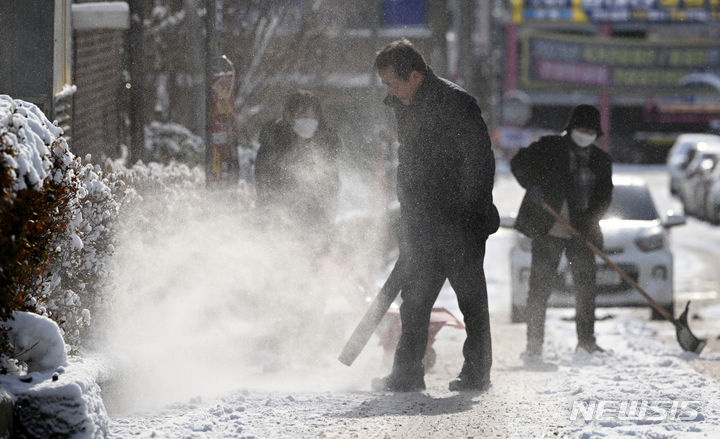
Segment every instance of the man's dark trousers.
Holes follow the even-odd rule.
[[[433,306],[446,279],[448,279],[457,296],[459,307],[463,315],[467,336],[463,348],[465,362],[461,373],[477,379],[488,379],[492,361],[492,353],[486,280],[483,266],[487,236],[469,239],[461,234],[443,233],[435,230],[431,237],[401,240],[401,250],[408,258],[405,267],[405,279],[401,295],[402,301],[400,308],[402,327],[400,339],[396,349],[392,375],[401,379],[421,376],[424,372],[422,364],[428,341],[429,321]]]
[[[544,339],[544,331],[547,303],[557,276],[557,269],[564,249],[575,286],[576,318],[577,338],[579,342],[594,342],[595,304],[596,293],[595,288],[596,264],[594,254],[586,245],[584,241],[576,238],[560,238],[547,235],[535,238],[532,242],[532,258],[528,297],[526,310],[527,320],[527,348],[529,352],[541,353]]]

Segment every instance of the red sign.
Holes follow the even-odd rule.
[[[234,106],[234,72],[222,72],[214,75],[212,85],[210,123],[210,143],[209,147],[210,161],[207,179],[209,183],[219,184],[229,178],[232,167],[232,162],[234,155],[231,150],[234,146],[234,119],[235,115]]]

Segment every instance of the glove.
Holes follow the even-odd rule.
[[[526,194],[529,201],[533,203],[538,205],[542,204],[543,199],[542,198],[542,192],[539,185],[534,185],[528,189]]]

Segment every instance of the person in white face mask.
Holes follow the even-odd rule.
[[[577,348],[592,353],[604,351],[597,344],[594,331],[596,286],[596,264],[593,252],[585,245],[585,241],[572,237],[569,232],[541,207],[541,201],[547,203],[587,239],[601,249],[603,240],[599,223],[610,204],[613,186],[610,156],[593,143],[603,134],[599,111],[591,105],[579,105],[573,109],[565,130],[561,135],[546,136],[519,151],[511,161],[511,169],[519,184],[527,190],[518,212],[514,227],[532,239],[532,256],[527,305],[522,312],[527,322],[527,345],[522,360],[530,366],[542,364],[546,309],[563,251],[568,260],[575,287]]]
[[[326,241],[334,218],[340,182],[338,172],[337,158],[341,145],[340,139],[324,120],[320,100],[311,91],[298,90],[289,94],[285,100],[282,118],[269,122],[263,126],[259,136],[260,147],[256,156],[254,172],[258,208],[269,211],[268,217],[280,220],[291,229],[297,229],[300,235],[316,238],[320,241]]]

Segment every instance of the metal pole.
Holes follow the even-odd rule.
[[[143,24],[144,18],[144,0],[130,0],[131,21],[129,35],[129,67],[131,79],[130,86],[130,107],[129,111],[131,144],[129,154],[129,164],[133,164],[142,158],[142,153],[144,149],[144,126],[145,122],[144,111],[144,94],[145,70],[143,42],[144,38]]]
[[[211,108],[212,81],[214,73],[214,64],[216,56],[216,33],[215,29],[216,9],[216,0],[205,0],[205,7],[206,11],[205,18],[206,31],[205,64],[205,77],[204,79],[205,87],[205,164],[206,184],[208,181],[208,177],[211,173],[211,159],[212,144],[210,124],[211,120],[210,116]]]

